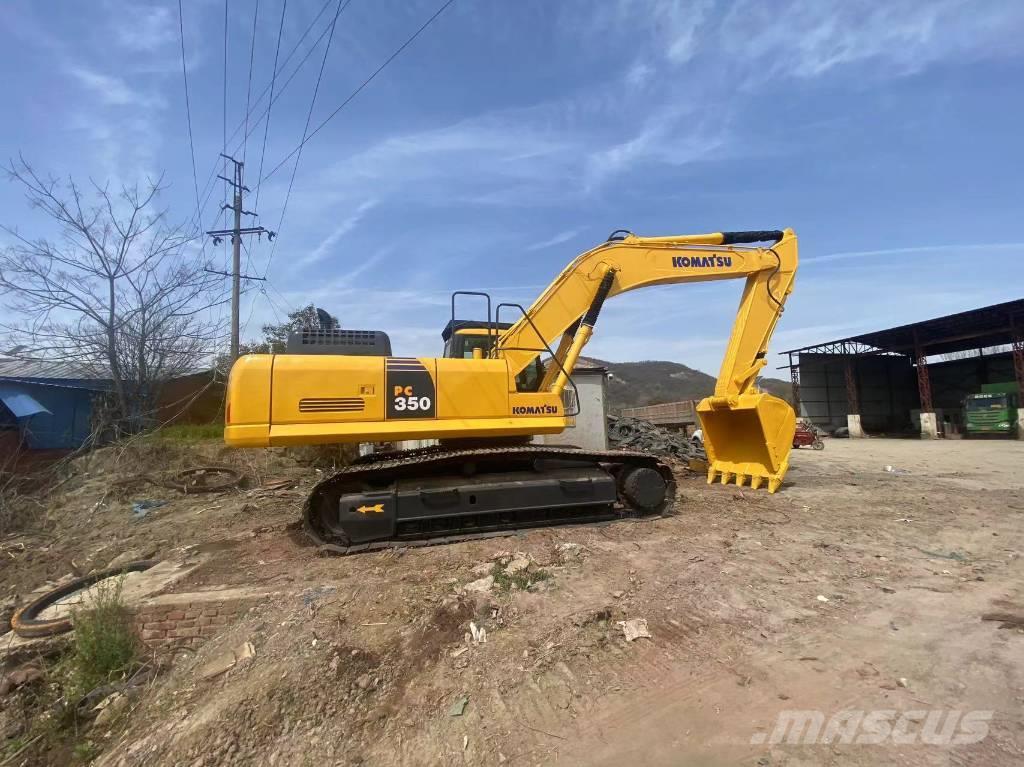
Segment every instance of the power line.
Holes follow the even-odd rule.
[[[268,280],[263,283],[269,285],[271,289],[275,291],[281,299],[285,307],[286,313],[288,313],[288,309],[296,306],[293,302],[289,301],[285,295],[281,292],[273,282]]]
[[[307,136],[266,175],[260,179],[259,183],[263,183],[276,173],[291,157],[300,152],[305,143],[309,141],[365,88],[454,2],[456,0],[447,0],[439,9],[365,80],[325,119]]]
[[[264,288],[263,292],[274,313],[275,318],[280,325],[281,323],[281,316],[278,311],[280,308],[269,293]],[[285,312],[285,316],[287,316],[287,312]]]
[[[179,27],[183,77],[185,93],[187,124],[191,158],[193,178],[196,200],[197,226],[201,227],[201,217],[200,200],[196,169],[194,145],[191,117],[190,102],[185,51],[183,24],[182,0],[178,0],[179,18]],[[205,253],[205,239],[202,246]]]
[[[223,51],[223,69],[222,92],[222,151],[226,154],[227,144],[227,103],[228,59],[228,0],[225,0],[224,5]],[[226,159],[223,167],[226,168]]]
[[[331,27],[311,101],[304,128],[302,140],[299,146],[299,150],[305,142],[308,133],[320,86],[334,36],[337,21],[342,11],[350,4],[352,0],[338,0],[338,6]],[[283,223],[301,158],[301,150],[297,155],[283,205],[278,228],[279,232]],[[276,242],[272,245],[264,273],[264,278],[269,271],[276,249]]]
[[[227,106],[228,74],[228,42],[229,0],[224,0],[223,54],[222,105],[222,150],[221,154],[223,158],[221,176],[227,178]],[[210,192],[207,196],[203,206],[204,211],[215,187],[216,163],[211,178]],[[222,209],[222,228],[226,228],[226,209]],[[223,196],[226,200],[228,185],[226,179],[223,188]],[[227,263],[227,247],[225,243],[224,250],[224,256],[225,266]]]
[[[320,43],[324,38],[332,30],[332,25],[328,24],[322,31],[318,37],[284,82],[276,96],[272,97],[267,107],[254,123],[252,128],[247,131],[246,138],[253,133],[265,116],[269,122],[270,113],[273,106],[301,70],[305,63],[317,49]],[[257,177],[256,193],[258,194],[260,187],[259,178]],[[284,64],[281,65],[283,70]]]
[[[226,87],[227,79],[227,0],[225,0],[225,15],[224,44],[225,50],[224,73],[224,139],[222,149],[226,155],[228,142],[234,140],[246,121],[241,119],[230,135],[226,135],[227,93]],[[281,63],[278,71],[277,67],[272,79],[276,78],[277,73],[285,68],[292,57],[307,37],[319,19],[334,0],[326,0],[320,10],[299,38]],[[283,93],[285,89],[323,38],[329,28],[328,25],[306,55],[298,65],[279,92],[278,97]],[[207,190],[213,188],[218,171],[215,163],[202,189],[208,201],[209,197]],[[259,106],[270,87],[268,83],[253,102],[247,116]],[[268,111],[264,111],[263,115],[254,122],[249,134],[257,127]],[[233,151],[239,151],[242,146],[240,142]],[[226,165],[221,172],[226,175]],[[204,210],[207,203],[204,201]]]
[[[276,79],[279,55],[283,29],[283,25],[287,8],[287,0],[284,0],[280,18],[275,54],[272,77],[270,85],[270,96],[268,109],[264,126],[264,131],[259,168],[257,178],[258,180],[262,175],[270,122],[270,108],[272,108],[274,101],[274,90]],[[255,195],[255,206],[258,210],[260,187],[258,183]]]
[[[242,152],[244,164],[246,157],[247,142],[248,132],[248,125],[253,67],[254,61],[255,43],[259,6],[259,0],[256,0],[254,10],[251,41],[246,104],[245,115],[244,119],[245,127]]]

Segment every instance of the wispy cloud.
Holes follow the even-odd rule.
[[[666,58],[674,64],[684,64],[696,55],[701,46],[701,34],[715,3],[711,0],[606,0],[600,3],[588,3],[589,27],[605,35],[609,29],[621,30],[629,28],[632,37],[638,29],[650,35],[656,42],[655,48]],[[571,23],[580,26],[578,10],[571,18]]]
[[[358,205],[354,211],[340,222],[308,255],[300,258],[295,262],[297,266],[303,267],[320,261],[331,254],[340,240],[356,228],[365,215],[379,203],[376,199],[369,199]]]
[[[117,21],[112,27],[116,41],[126,49],[139,52],[153,53],[157,48],[174,44],[177,39],[176,17],[168,7],[144,5],[137,5],[119,0],[110,9],[110,15]]]
[[[529,251],[536,251],[544,249],[567,242],[580,234],[582,230],[577,228],[560,232],[545,240],[536,243],[525,249]]]
[[[162,107],[166,102],[160,97],[153,94],[142,93],[130,87],[124,79],[113,75],[108,75],[80,65],[68,66],[67,71],[80,85],[98,98],[100,103],[107,106],[134,106],[150,108]]]
[[[651,113],[636,134],[620,142],[596,150],[587,158],[584,190],[592,191],[617,175],[646,163],[656,162],[679,167],[697,161],[712,159],[724,149],[727,143],[728,120],[726,115],[718,115],[712,122],[676,107],[664,107]],[[680,127],[685,122],[685,130]]]
[[[913,74],[941,60],[998,56],[1013,50],[1009,40],[1015,38],[1024,24],[1024,5],[1013,2],[975,2],[971,0],[945,0],[941,2],[918,2],[914,0],[892,0],[882,3],[871,0],[792,0],[770,4],[757,0],[741,0],[733,5],[721,23],[721,40],[742,41],[744,59],[755,66],[761,79],[779,76],[816,77],[851,64],[870,64],[880,75],[895,76]]]
[[[815,265],[833,262],[890,256],[930,254],[943,254],[953,252],[963,252],[983,250],[1013,250],[1024,251],[1024,242],[1011,242],[1009,243],[984,243],[920,246],[834,253],[817,256],[812,256],[802,259],[803,264]]]
[[[738,84],[788,77],[813,78],[853,65],[863,65],[882,77],[898,77],[919,72],[940,61],[985,58],[1014,55],[1019,51],[1016,41],[1024,27],[1024,3],[977,0],[795,0],[715,2],[707,0],[609,0],[600,4],[583,28],[602,37],[628,26],[632,39],[650,48],[663,67],[678,69],[710,55],[720,63],[723,52],[729,51],[729,63]]]

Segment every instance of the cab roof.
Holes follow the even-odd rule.
[[[441,335],[443,341],[447,342],[455,332],[465,329],[484,329],[491,328],[499,331],[503,331],[512,327],[512,323],[501,322],[497,323],[493,322],[489,323],[485,320],[453,320],[448,322],[442,331]]]

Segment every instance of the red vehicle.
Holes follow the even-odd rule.
[[[798,422],[793,440],[793,449],[810,445],[814,450],[820,450],[824,448],[824,444],[813,426],[804,422]]]

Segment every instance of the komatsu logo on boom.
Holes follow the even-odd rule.
[[[732,256],[672,256],[672,265],[676,268],[699,267],[703,268],[722,267],[732,267]]]

